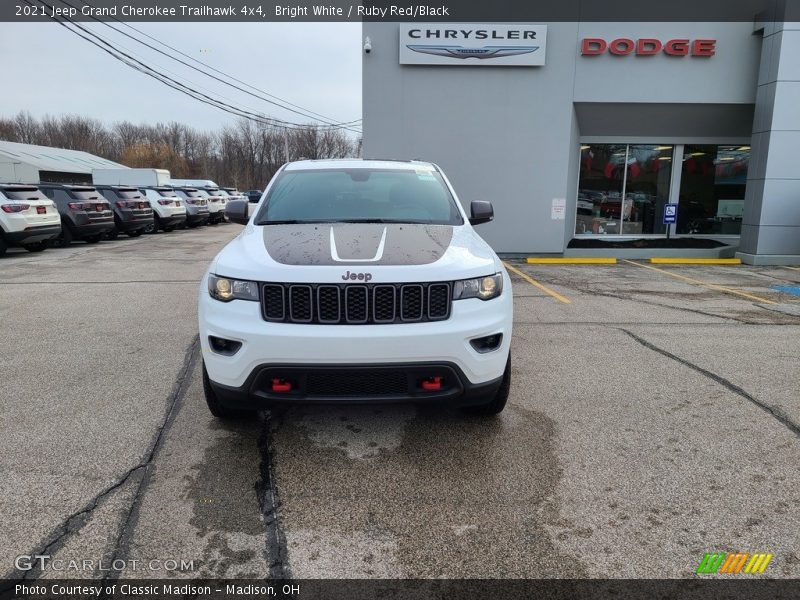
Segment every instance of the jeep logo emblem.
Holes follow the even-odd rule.
[[[358,273],[347,271],[342,277],[343,280],[357,280],[361,281],[368,282],[372,279],[372,273]]]

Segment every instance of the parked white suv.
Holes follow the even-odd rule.
[[[38,252],[46,249],[50,241],[61,234],[61,218],[54,202],[41,193],[36,186],[15,184],[0,184],[0,257],[4,254],[9,246],[20,246],[31,252]]]
[[[470,218],[465,214],[449,181],[436,165],[416,161],[330,160],[288,163],[274,176],[250,220],[247,216],[248,202],[229,201],[227,217],[247,227],[213,259],[199,290],[199,328],[203,354],[203,377],[206,400],[213,415],[226,417],[279,402],[451,401],[473,413],[496,414],[505,406],[511,384],[510,351],[513,310],[511,283],[503,264],[471,226],[494,218],[489,202],[472,202]]]
[[[152,227],[147,230],[148,233],[156,233],[159,229],[166,232],[171,232],[177,227],[186,224],[187,212],[186,207],[182,200],[169,188],[141,188],[141,191],[145,196],[154,212],[154,222]]]
[[[208,201],[209,223],[211,226],[225,221],[225,210],[227,202],[227,195],[218,188],[214,188],[207,187],[197,189]]]

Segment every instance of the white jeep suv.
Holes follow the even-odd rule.
[[[207,403],[214,416],[227,417],[280,402],[345,402],[450,401],[475,414],[498,414],[504,407],[510,390],[510,349],[513,311],[511,281],[499,258],[471,226],[494,218],[489,202],[472,202],[470,217],[465,214],[449,181],[437,166],[426,162],[348,160],[298,161],[283,166],[270,182],[251,219],[246,201],[229,201],[227,218],[247,227],[213,259],[199,290],[199,327],[203,356],[203,381]]]
[[[0,257],[4,254],[9,246],[19,245],[31,252],[38,252],[46,249],[52,239],[58,237],[61,232],[61,218],[54,202],[41,193],[36,186],[17,184],[0,184]]]

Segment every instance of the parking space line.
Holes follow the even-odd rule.
[[[503,263],[507,269],[516,274],[532,285],[559,301],[565,304],[571,304],[570,300],[557,292],[540,283],[522,271],[516,268],[504,261]]]
[[[683,280],[696,285],[739,296],[765,304],[777,305],[777,302],[726,287],[712,284],[688,277],[659,268],[643,264],[625,259],[621,259],[625,262],[643,268],[659,272],[675,278]]]
[[[618,259],[611,257],[528,257],[525,261],[529,264],[556,264],[569,265],[573,264],[577,265],[596,264],[616,264]]]
[[[673,264],[696,265],[741,265],[741,259],[737,258],[686,258],[658,257],[654,257],[649,259],[651,264]]]
[[[800,267],[784,266],[784,268],[796,271],[800,271]]]

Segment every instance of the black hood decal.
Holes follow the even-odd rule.
[[[453,233],[452,225],[395,224],[338,223],[334,224],[271,225],[262,227],[265,247],[271,258],[280,264],[299,265],[419,265],[432,263],[440,259],[450,245]]]

